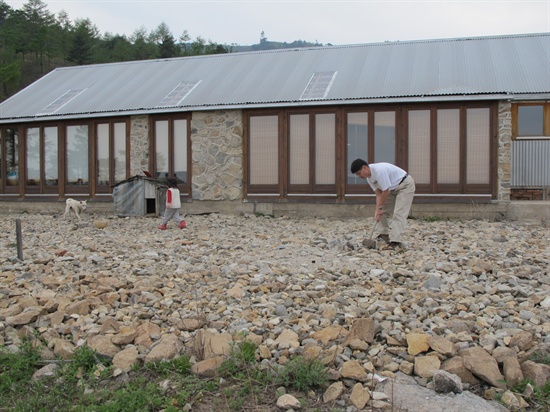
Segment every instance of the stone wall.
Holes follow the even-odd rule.
[[[511,102],[499,102],[498,125],[498,176],[497,197],[498,201],[510,201],[511,168],[511,152],[512,130],[512,125]]]
[[[242,112],[237,110],[232,111],[216,111],[194,112],[191,121],[192,168],[192,196],[194,200],[242,200],[243,186],[243,139]]]
[[[130,172],[131,176],[142,175],[144,170],[149,170],[149,152],[150,148],[149,141],[149,119],[147,115],[141,116],[133,116],[130,121]]]

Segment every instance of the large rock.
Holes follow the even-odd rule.
[[[369,343],[373,343],[376,330],[376,327],[374,319],[361,318],[353,321],[352,326],[349,333],[343,343],[344,346],[348,345],[352,341],[356,339]]]
[[[470,392],[466,391],[459,394],[449,394],[445,395],[439,394],[433,390],[417,385],[413,377],[398,373],[394,380],[388,379],[376,385],[375,391],[380,391],[385,393],[391,400],[391,408],[394,410],[405,410],[417,412],[472,411],[495,412],[508,412],[507,408],[504,407],[495,402],[488,401]]]
[[[463,360],[464,366],[472,372],[476,376],[495,387],[503,389],[506,389],[506,385],[504,382],[504,377],[501,373],[495,359],[486,351],[482,348],[478,347],[473,347],[460,351],[459,355]]]
[[[357,409],[361,410],[364,408],[371,398],[369,389],[364,387],[361,383],[356,383],[353,387],[350,396],[350,401]]]
[[[328,403],[333,402],[339,398],[345,390],[345,386],[342,382],[338,381],[331,384],[326,390],[323,395],[323,401],[324,403]]]
[[[521,364],[522,373],[525,379],[530,379],[537,387],[541,387],[545,385],[550,379],[550,365],[536,363],[532,361],[526,361]]]
[[[429,351],[430,346],[429,345],[430,336],[426,334],[420,333],[410,333],[406,336],[408,347],[408,354],[415,356],[421,353]]]
[[[172,334],[168,334],[163,336],[162,336],[161,340],[157,343],[145,357],[145,363],[154,362],[159,362],[163,360],[170,360],[179,355],[183,345],[179,340],[178,337]]]

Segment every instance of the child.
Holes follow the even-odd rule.
[[[168,185],[169,187],[166,194],[166,207],[163,219],[162,224],[157,227],[161,230],[166,230],[166,226],[169,220],[172,219],[179,223],[179,228],[181,229],[186,228],[186,222],[180,217],[179,210],[181,206],[180,196],[180,192],[177,188],[177,180],[171,177],[168,181]]]

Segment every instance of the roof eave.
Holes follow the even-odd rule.
[[[7,118],[0,118],[0,124],[69,120],[125,116],[132,116],[156,114],[162,114],[178,112],[224,110],[262,109],[269,108],[294,107],[348,105],[385,104],[444,102],[495,100],[515,101],[538,100],[545,100],[550,99],[550,91],[539,93],[506,93],[481,94],[437,95],[383,97],[348,99],[316,99],[291,101],[240,103],[230,104],[215,104],[180,106],[157,108],[143,108],[128,110],[59,114],[61,115],[33,116],[26,116]]]

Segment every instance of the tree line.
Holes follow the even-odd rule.
[[[137,28],[131,36],[108,33],[101,34],[90,19],[76,19],[72,21],[67,13],[63,11],[55,15],[48,10],[47,4],[40,0],[29,0],[19,9],[12,8],[4,0],[0,0],[0,103],[57,67],[164,58],[225,53],[231,52],[233,47],[216,43],[198,36],[193,41],[186,29],[177,39],[171,32],[168,26],[163,22],[155,29],[148,33],[144,26]]]

